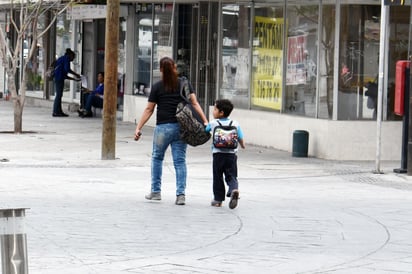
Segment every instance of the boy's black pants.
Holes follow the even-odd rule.
[[[229,189],[227,193],[229,197],[233,189],[238,189],[237,170],[237,155],[234,153],[213,153],[213,186],[214,200],[219,201],[225,201],[225,185],[223,175],[227,184]]]

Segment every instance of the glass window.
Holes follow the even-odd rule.
[[[245,108],[249,107],[249,93],[250,59],[249,51],[250,52],[249,42],[250,38],[250,6],[236,5],[228,4],[230,5],[223,5],[222,10],[222,71],[220,85],[220,97],[232,100],[236,107]]]
[[[48,82],[43,80],[44,64],[44,55],[43,44],[46,40],[42,38],[37,41],[37,48],[32,57],[28,62],[27,78],[26,87],[30,94],[39,94],[43,95],[43,85]],[[70,48],[71,30],[73,22],[68,19],[65,12],[57,16],[56,21],[56,52],[55,59],[65,54],[66,48]],[[28,34],[28,40],[23,40],[23,57],[27,59],[31,44],[31,39]],[[45,29],[47,21],[45,15],[41,15],[37,24],[38,34]],[[70,85],[69,81],[65,81],[65,91],[70,90]],[[65,92],[63,96],[67,97],[70,93]],[[50,93],[54,94],[54,89],[52,88]],[[78,59],[74,60],[78,62]]]
[[[318,93],[319,101],[318,116],[319,118],[332,119],[333,113],[333,103],[334,61],[335,26],[336,8],[334,4],[332,5],[322,5],[322,19],[321,40],[319,44],[320,48],[319,55],[319,78]]]
[[[318,17],[319,5],[295,6],[288,5],[287,10],[288,27],[287,42],[287,57],[286,63],[287,67],[286,76],[286,87],[284,97],[284,112],[308,116],[312,117],[316,117],[316,101],[317,63],[317,53]]]
[[[134,88],[134,94],[145,95],[145,91],[150,87],[151,71],[151,67],[153,40],[153,24],[158,24],[158,21],[153,22],[152,5],[150,4],[140,4],[136,6],[138,11],[137,20],[137,27],[135,55],[137,59],[135,63]]]
[[[338,102],[338,120],[376,119],[377,103],[377,90],[376,86],[369,83],[377,83],[379,63],[380,25],[380,6],[368,5],[342,5],[341,10],[341,25],[339,63],[340,70],[339,75]],[[359,20],[353,20],[354,17]],[[365,96],[370,94],[374,96]]]
[[[33,42],[30,32],[27,32],[25,37],[26,37],[23,41],[23,57],[27,62],[27,67],[26,74],[27,78],[26,85],[26,89],[32,94],[43,95],[43,86],[45,82],[43,78],[44,65],[43,54],[43,43],[44,39],[41,38],[37,40],[36,48],[30,60],[27,60],[29,52]],[[46,21],[44,15],[41,15],[37,23],[37,35],[44,30]]]
[[[56,59],[65,54],[67,48],[72,48],[71,44],[72,30],[74,24],[75,24],[73,20],[67,19],[67,15],[65,11],[64,13],[59,15],[56,20]],[[65,97],[69,98],[71,96],[69,92],[70,88],[71,81],[64,81],[64,91],[68,91],[63,93],[63,98]],[[71,63],[71,67],[73,70],[74,65],[79,63],[79,56],[80,55],[76,54],[76,58]],[[54,94],[54,87],[52,91]]]
[[[394,114],[394,103],[395,81],[395,76],[396,62],[400,60],[408,60],[408,56],[409,46],[408,42],[409,36],[410,12],[410,5],[405,4],[405,6],[391,6],[390,9],[389,21],[390,21],[389,49],[390,49],[388,57],[388,85],[387,89],[388,93],[387,98],[387,103],[383,109],[385,115],[385,107],[386,105],[387,120],[399,120],[403,118]],[[411,54],[409,51],[409,55]]]
[[[176,63],[179,76],[184,76],[188,78],[188,79],[192,79],[191,75],[191,71],[195,66],[191,61],[192,54],[193,50],[193,45],[192,40],[197,40],[195,34],[195,28],[196,28],[192,22],[193,13],[193,9],[191,4],[179,4],[177,8],[178,8],[178,16],[176,41],[177,49]]]
[[[134,90],[134,94],[147,95],[148,90],[150,89],[151,83],[160,80],[159,61],[161,57],[166,56],[173,57],[172,46],[173,32],[171,27],[172,25],[173,4],[158,4],[154,5],[150,4],[138,4],[137,9],[138,13],[137,18],[137,28],[138,32],[136,36],[136,50],[137,62],[135,62]]]
[[[158,22],[154,25],[153,38],[153,83],[154,83],[160,80],[159,62],[162,57],[166,56],[174,58],[173,52],[172,50],[173,40],[172,17],[174,8],[172,4],[155,4],[155,22]]]
[[[253,37],[252,73],[253,85],[251,94],[252,104],[252,108],[264,108],[276,110],[280,110],[282,105],[282,92],[283,50],[283,31],[284,25],[283,12],[283,8],[273,6],[269,7],[256,5],[255,10]]]

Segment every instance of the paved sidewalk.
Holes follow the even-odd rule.
[[[165,161],[161,202],[146,201],[143,196],[150,190],[150,161],[152,128],[145,127],[142,141],[133,142],[134,124],[117,121],[116,160],[100,160],[102,122],[100,118],[82,119],[72,112],[68,118],[52,118],[50,109],[25,106],[22,126],[26,133],[19,135],[4,133],[13,129],[12,103],[0,100],[0,204],[0,208],[31,208],[25,212],[30,274],[200,273],[332,273],[336,274],[359,273],[412,273],[412,178],[391,172],[401,164],[393,161],[381,163],[385,174],[372,174],[375,162],[344,162],[307,158],[294,158],[287,152],[252,146],[239,152],[239,178],[241,199],[237,208],[230,211],[226,202],[222,208],[210,207],[212,194],[210,145],[188,149],[188,183],[185,206],[174,206],[175,194],[174,170],[169,151]]]

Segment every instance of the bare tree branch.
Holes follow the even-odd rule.
[[[63,4],[58,0],[52,0],[48,1],[40,0],[36,1],[28,0],[22,0],[18,2],[14,2],[14,0],[10,0],[9,17],[8,22],[10,31],[15,34],[11,42],[4,29],[0,27],[0,55],[1,61],[5,69],[7,76],[7,88],[11,95],[14,106],[14,129],[15,133],[22,133],[22,116],[25,100],[26,86],[29,73],[28,66],[37,50],[38,40],[49,31],[51,26],[54,25],[58,16],[67,10],[67,8],[74,2],[71,0]],[[49,11],[51,11],[53,15],[49,23],[39,30],[40,18]],[[20,83],[16,87],[16,76]],[[16,73],[19,71],[18,76]]]

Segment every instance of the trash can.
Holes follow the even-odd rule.
[[[295,157],[307,157],[308,155],[308,149],[309,135],[308,131],[302,130],[295,130],[293,133],[293,141],[292,156]]]
[[[25,208],[18,208],[16,209],[0,209],[0,243],[1,251],[2,273],[7,274],[28,274],[27,243],[26,234],[24,230],[24,226]]]

